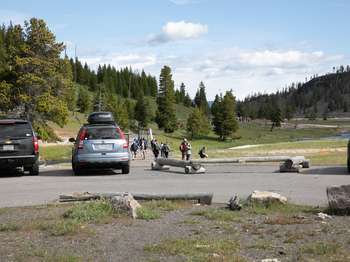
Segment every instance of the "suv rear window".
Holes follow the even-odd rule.
[[[117,129],[114,127],[90,127],[87,129],[86,138],[87,140],[104,139],[121,139],[121,136]]]
[[[25,123],[0,123],[0,138],[5,138],[9,137],[11,138],[15,138],[32,137],[32,131],[31,126],[27,123],[23,122]]]

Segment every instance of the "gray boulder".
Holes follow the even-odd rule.
[[[332,212],[339,213],[350,213],[350,185],[342,185],[340,186],[333,186],[327,187],[327,194],[329,206]]]

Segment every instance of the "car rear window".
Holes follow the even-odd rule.
[[[15,138],[32,137],[32,131],[31,126],[27,123],[0,123],[0,138],[5,138],[9,137],[11,138]]]
[[[119,139],[121,138],[120,134],[116,128],[114,127],[90,127],[87,129],[86,138],[86,139],[90,140],[99,139]]]

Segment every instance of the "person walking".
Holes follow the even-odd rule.
[[[191,152],[192,148],[191,145],[188,141],[186,144],[186,150],[187,148],[186,153],[186,159],[187,161],[191,160],[191,158],[192,150]]]
[[[156,139],[155,139],[151,141],[154,141],[152,142],[151,142],[152,150],[155,158],[157,159],[159,155],[160,149],[159,145]]]
[[[179,149],[181,152],[182,156],[182,160],[185,160],[186,156],[187,146],[187,140],[188,139],[184,138],[179,147]]]
[[[164,143],[161,149],[162,153],[162,157],[167,158],[168,158],[170,150],[170,148],[167,143]]]
[[[140,147],[142,158],[144,161],[146,157],[146,149],[147,149],[146,147],[146,143],[145,138],[142,138],[140,142]]]

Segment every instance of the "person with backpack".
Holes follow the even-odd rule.
[[[179,149],[181,152],[182,156],[182,160],[185,160],[186,156],[187,146],[187,140],[188,139],[184,138],[179,147]]]
[[[152,151],[153,153],[155,158],[157,159],[159,155],[160,149],[159,145],[156,139],[155,139],[151,141]]]
[[[202,158],[207,158],[208,156],[206,153],[206,148],[207,147],[203,146],[198,153],[201,159]]]
[[[168,158],[170,150],[170,148],[167,143],[164,143],[161,149],[162,153],[162,157],[167,158]]]

